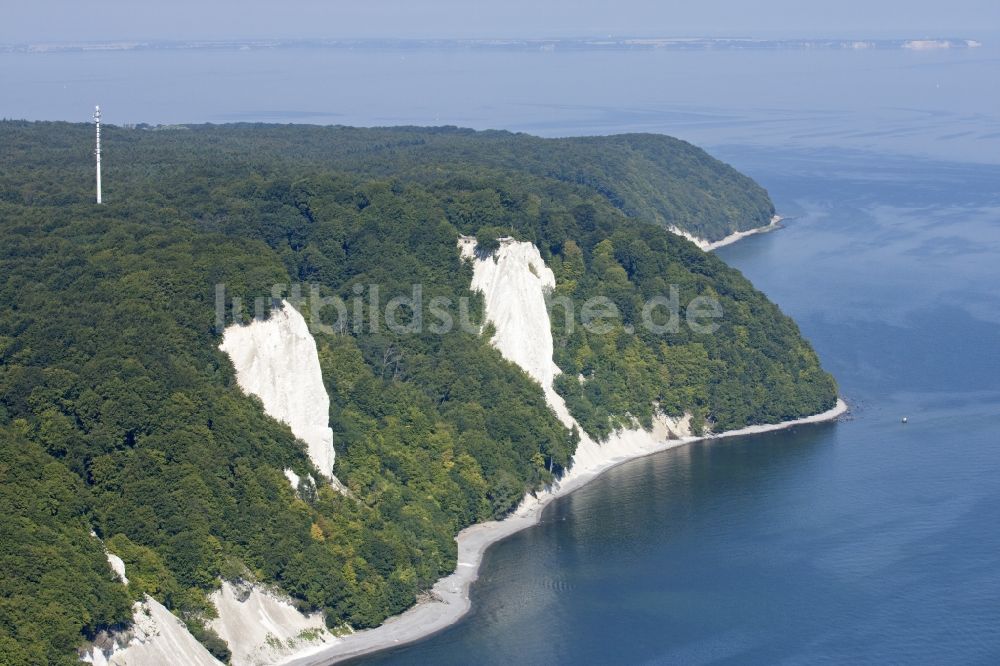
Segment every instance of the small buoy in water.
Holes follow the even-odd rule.
[[[904,416],[903,418],[902,416],[901,422],[904,424],[908,423],[908,418]]]

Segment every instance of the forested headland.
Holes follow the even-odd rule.
[[[0,401],[0,663],[74,663],[77,647],[103,629],[129,623],[131,601],[148,592],[171,609],[221,658],[227,647],[203,627],[213,611],[206,596],[222,578],[250,577],[278,585],[307,610],[323,610],[328,626],[371,627],[412,605],[418,593],[455,567],[454,534],[467,525],[510,513],[524,494],[550,483],[569,464],[578,436],[555,419],[539,386],[490,346],[487,335],[467,331],[402,333],[349,325],[315,335],[331,409],[337,476],[351,491],[295,492],[281,470],[316,475],[302,444],[238,389],[216,325],[215,286],[247,304],[271,299],[273,284],[304,284],[349,302],[361,287],[377,284],[386,296],[405,295],[419,282],[425,299],[471,297],[478,318],[482,300],[468,291],[473,271],[455,249],[459,234],[474,235],[487,247],[503,235],[534,242],[557,277],[556,296],[610,299],[622,318],[600,334],[553,321],[559,390],[582,427],[597,438],[635,421],[648,426],[656,408],[720,430],[799,417],[833,407],[837,388],[793,323],[736,271],[665,228],[674,225],[709,239],[767,223],[774,207],[761,187],[688,143],[652,135],[550,140],[507,133],[442,129],[237,125],[144,129],[105,128],[105,205],[93,204],[92,126],[0,121]],[[644,303],[674,286],[685,304],[698,295],[717,299],[725,313],[712,335],[684,327],[658,334],[637,325]],[[125,561],[131,585],[120,586],[91,530]]]

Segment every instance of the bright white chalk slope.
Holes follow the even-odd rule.
[[[235,368],[237,381],[242,390],[261,399],[265,412],[270,416],[287,424],[295,436],[307,444],[309,457],[323,475],[333,479],[334,452],[332,431],[329,427],[329,398],[324,385],[315,342],[302,315],[286,301],[282,301],[282,307],[272,311],[268,320],[255,320],[247,325],[233,325],[226,328],[220,349],[229,355]]]

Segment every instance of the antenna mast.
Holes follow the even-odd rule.
[[[101,116],[100,111],[100,107],[96,105],[94,116],[96,131],[96,145],[95,149],[96,163],[96,204],[102,204],[101,178],[101,144],[100,121]]]

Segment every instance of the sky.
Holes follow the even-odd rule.
[[[1000,31],[1000,0],[622,0],[598,2],[594,0],[351,0],[97,0],[31,0],[24,3],[16,0],[5,3],[0,31],[0,44],[63,41],[234,39],[265,37],[292,38],[561,37],[602,35],[659,36],[850,37],[976,37]]]

